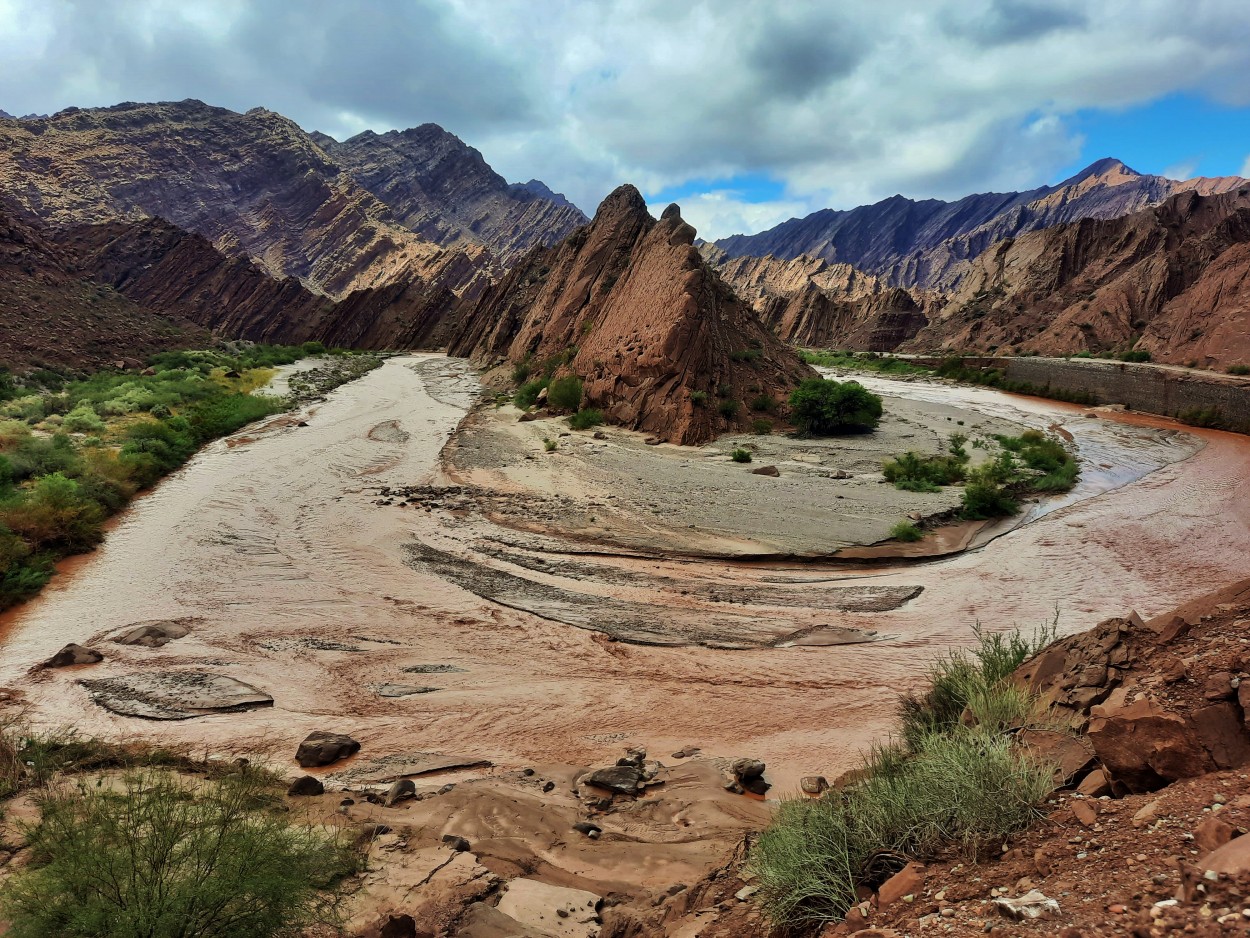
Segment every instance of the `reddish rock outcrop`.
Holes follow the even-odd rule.
[[[0,366],[20,371],[36,367],[69,368],[101,368],[120,359],[140,359],[160,350],[206,342],[209,334],[178,314],[162,315],[104,286],[83,278],[36,221],[20,217],[16,211],[0,202]]]
[[[705,262],[693,243],[696,231],[681,218],[677,205],[668,207],[658,222],[648,214],[643,198],[633,186],[622,186],[604,200],[591,224],[573,233],[556,247],[534,251],[478,300],[461,311],[453,331],[450,352],[485,362],[561,362],[559,374],[575,374],[584,381],[584,406],[602,409],[610,421],[683,444],[704,442],[745,422],[748,402],[764,394],[784,402],[791,388],[814,373],[764,327],[755,314]]]

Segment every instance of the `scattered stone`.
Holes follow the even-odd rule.
[[[752,896],[759,891],[760,886],[752,884],[745,886],[735,893],[735,898],[741,902],[745,902]]]
[[[70,642],[43,664],[48,668],[56,668],[99,663],[104,657],[99,651]]]
[[[439,690],[439,688],[413,685],[388,683],[373,686],[375,691],[379,696],[386,698],[400,698],[413,695],[430,693]]]
[[[1097,823],[1098,813],[1096,808],[1086,800],[1075,800],[1070,803],[1070,807],[1078,822],[1087,828],[1091,828]]]
[[[1111,780],[1105,769],[1097,768],[1086,775],[1078,785],[1076,791],[1089,798],[1097,798],[1111,793]]]
[[[318,767],[332,764],[357,753],[361,747],[359,742],[344,734],[315,731],[307,736],[299,745],[295,758],[300,767]]]
[[[213,713],[235,712],[273,705],[273,698],[254,687],[227,676],[204,671],[140,673],[111,678],[80,681],[96,704],[117,714],[155,720],[182,720]]]
[[[580,821],[572,824],[572,829],[589,837],[597,837],[602,832],[602,828],[592,822]]]
[[[1140,828],[1148,826],[1157,820],[1160,806],[1158,800],[1149,802],[1142,807],[1133,815],[1131,823],[1133,827]]]
[[[112,637],[111,641],[123,645],[155,648],[162,647],[170,641],[184,637],[191,631],[185,623],[170,620],[141,623],[132,626]]]
[[[913,895],[923,889],[926,874],[923,866],[915,862],[911,862],[884,882],[877,891],[877,902],[879,908],[884,908],[908,895]]]
[[[1017,898],[1001,897],[992,900],[1001,915],[1016,921],[1026,921],[1057,916],[1060,912],[1060,907],[1057,901],[1046,896],[1038,890],[1033,890]]]
[[[392,807],[399,802],[416,798],[416,784],[410,779],[401,779],[394,782],[387,792],[383,800],[383,806]]]
[[[767,465],[752,470],[752,474],[770,477],[779,477],[780,473],[775,465]]]
[[[449,834],[445,834],[442,838],[442,842],[447,845],[455,852],[468,852],[471,848],[470,842],[466,839],[457,835]]]
[[[642,770],[633,764],[612,766],[595,770],[585,777],[585,783],[617,793],[635,796],[642,786]]]
[[[725,789],[737,793],[744,791],[761,796],[765,795],[771,786],[763,777],[766,768],[765,763],[754,759],[737,759],[730,765],[730,778],[726,780]]]
[[[554,790],[555,786],[555,782],[547,781],[542,787],[542,791],[545,793],[549,793]]]
[[[1236,830],[1229,824],[1217,817],[1207,817],[1194,832],[1194,846],[1203,853],[1208,861],[1214,856],[1223,856],[1217,853],[1232,841]],[[1250,850],[1246,850],[1246,854],[1250,859]],[[1205,869],[1214,867],[1204,866]]]
[[[287,795],[293,797],[324,795],[325,789],[321,780],[311,775],[304,775],[294,780],[288,789]]]

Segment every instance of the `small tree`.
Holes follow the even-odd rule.
[[[883,411],[881,398],[854,381],[841,382],[816,378],[805,380],[791,393],[790,402],[794,423],[809,435],[827,435],[850,431],[865,431],[877,428]]]

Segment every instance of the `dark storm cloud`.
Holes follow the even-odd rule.
[[[1029,0],[994,0],[984,10],[966,6],[949,17],[947,22],[953,33],[966,35],[982,45],[989,46],[1034,40],[1063,29],[1078,29],[1087,25],[1088,19],[1083,11],[1065,7],[1055,2],[1033,2]]]
[[[745,57],[745,67],[752,73],[753,85],[761,97],[770,98],[774,95],[789,99],[801,99],[825,88],[832,80],[849,74],[867,51],[866,47],[840,32],[826,30],[824,22],[815,24],[805,19],[786,17],[766,23],[753,37]]]

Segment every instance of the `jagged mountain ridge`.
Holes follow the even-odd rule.
[[[1138,349],[1150,352],[1155,361],[1222,367],[1232,364],[1250,364],[1250,182],[1237,189],[1206,197],[1190,190],[1174,196],[1161,205],[1115,219],[1086,219],[1037,231],[997,245],[977,258],[959,290],[923,330],[900,346],[904,350],[950,349],[1055,354]]]
[[[1157,204],[1183,190],[1208,195],[1237,188],[1245,182],[1236,177],[1202,178],[1178,181],[1137,173],[1116,159],[1101,159],[1060,184],[1021,192],[973,194],[953,202],[907,199],[900,194],[872,205],[846,210],[824,209],[800,219],[793,219],[754,235],[737,235],[714,242],[727,257],[771,255],[785,260],[804,255],[847,264],[883,278],[896,287],[951,290],[957,286],[967,264],[994,243],[1026,232],[1084,218],[1114,218]]]
[[[276,278],[298,277],[307,287],[340,299],[352,291],[418,281],[471,297],[502,270],[487,242],[515,251],[562,235],[585,219],[576,208],[557,197],[547,198],[529,187],[509,186],[487,166],[478,153],[432,124],[408,133],[442,146],[435,166],[422,167],[414,158],[389,177],[392,186],[408,192],[423,185],[422,217],[449,219],[441,228],[447,243],[433,241],[405,225],[390,206],[370,192],[318,143],[340,147],[326,136],[305,134],[294,122],[262,107],[241,114],[193,100],[152,104],[127,103],[103,109],[71,108],[47,118],[0,118],[0,189],[24,210],[57,227],[157,216],[209,239],[222,253],[250,258]],[[415,176],[408,191],[404,172]]]
[[[479,152],[436,124],[428,123],[415,128],[378,134],[368,130],[341,142],[322,134],[312,135],[322,148],[366,189],[388,206],[404,226],[441,245],[452,246],[464,243],[484,246],[506,264],[534,246],[555,243],[589,220],[578,208],[537,180],[511,185],[488,165]]]
[[[451,330],[450,354],[469,356],[484,364],[563,361],[557,374],[576,374],[584,381],[585,405],[602,409],[610,421],[683,444],[702,443],[748,419],[745,403],[765,393],[782,402],[795,384],[814,373],[764,327],[755,314],[706,263],[694,244],[695,230],[682,220],[678,206],[669,206],[658,221],[651,217],[638,190],[629,185],[618,188],[602,202],[592,222],[551,248],[536,249],[473,304],[464,304]],[[738,414],[722,415],[717,400],[739,401]]]

